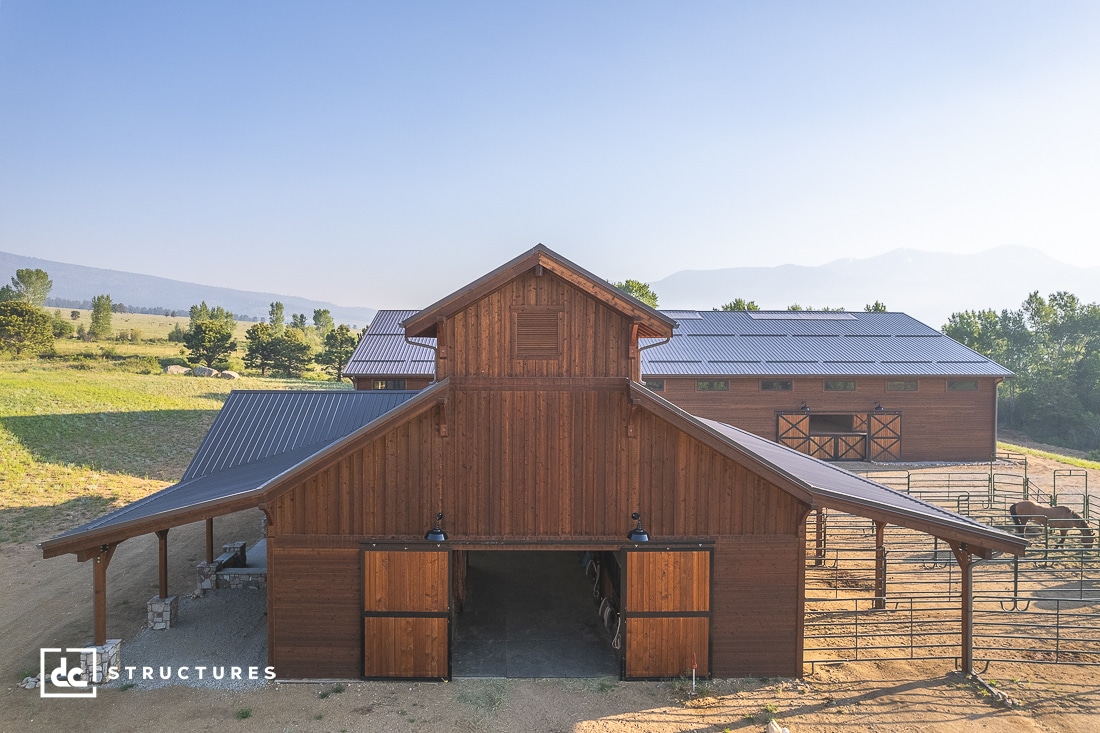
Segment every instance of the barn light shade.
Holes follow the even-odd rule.
[[[636,527],[632,529],[628,532],[627,538],[632,541],[637,542],[648,542],[650,538],[647,532],[642,526],[640,515],[637,511],[631,514],[631,519],[637,522]]]
[[[875,405],[875,411],[884,411],[884,407],[882,406],[880,402],[876,402]]]
[[[800,409],[805,412],[810,412],[810,408],[806,401],[802,401]]]
[[[425,536],[425,539],[429,541],[439,542],[447,540],[447,536],[441,527],[441,522],[444,516],[441,512],[436,515],[436,522],[433,528],[428,531]]]

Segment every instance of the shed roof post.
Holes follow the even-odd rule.
[[[158,539],[159,571],[159,594],[161,599],[168,598],[168,573],[167,550],[167,543],[168,529],[156,530],[156,535]]]
[[[93,591],[94,613],[94,646],[104,646],[107,640],[106,623],[107,608],[106,591],[106,572],[118,543],[114,543],[101,546],[91,557],[93,561]]]
[[[966,543],[949,542],[959,566],[961,575],[961,672],[966,675],[973,675],[973,583],[972,568],[981,561],[975,559]]]

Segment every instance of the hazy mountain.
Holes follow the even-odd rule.
[[[865,305],[880,300],[892,311],[902,311],[938,329],[952,313],[965,310],[1018,308],[1030,292],[1038,290],[1044,297],[1058,290],[1070,291],[1086,302],[1100,302],[1100,268],[1082,268],[1061,263],[1036,250],[1027,247],[1005,246],[977,254],[952,254],[900,249],[866,259],[841,259],[816,267],[792,265],[681,271],[651,284],[662,308],[710,309],[739,297],[755,301],[764,309],[784,309],[789,305],[843,307],[849,310],[862,310]]]
[[[271,301],[284,302],[287,319],[294,313],[304,313],[310,323],[314,308],[329,308],[335,322],[363,327],[370,322],[376,310],[364,307],[348,307],[282,294],[252,292],[190,283],[152,276],[69,264],[0,252],[0,286],[20,268],[38,268],[47,271],[54,283],[49,297],[82,301],[103,293],[110,294],[113,302],[138,307],[162,307],[186,312],[190,306],[205,300],[210,306],[219,305],[236,314],[266,318]]]

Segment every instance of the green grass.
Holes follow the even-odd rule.
[[[251,708],[240,708],[236,713],[236,717],[239,719],[246,719],[252,716],[252,712]]]
[[[336,388],[337,383],[294,380],[247,378],[228,380],[132,373],[113,368],[109,362],[91,361],[91,368],[77,368],[79,363],[54,360],[0,362],[0,543],[44,539],[59,530],[72,527],[117,506],[138,499],[179,479],[231,389]]]
[[[1089,469],[1100,469],[1100,462],[1083,459],[1067,455],[1054,453],[1002,442],[997,443],[998,450],[1008,451],[1032,455],[1058,461],[1073,466]]]

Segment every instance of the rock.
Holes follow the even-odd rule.
[[[192,371],[195,376],[202,377],[215,377],[219,375],[218,371],[208,367],[202,366],[195,366]]]
[[[770,720],[766,729],[766,733],[790,733],[789,728],[781,727],[774,719]]]
[[[240,375],[234,371],[226,370],[221,372],[216,375],[220,378],[232,380],[239,379]]]
[[[20,684],[20,686],[26,689],[35,689],[38,685],[39,681],[37,677],[29,676],[24,678]]]
[[[178,365],[169,365],[164,370],[166,374],[175,375],[187,375],[192,373],[192,369]]]

